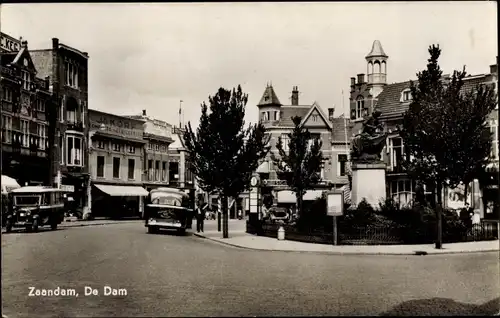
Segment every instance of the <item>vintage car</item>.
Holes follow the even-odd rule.
[[[287,222],[289,219],[289,213],[287,208],[274,206],[269,209],[267,214],[268,218],[271,223],[282,222]]]
[[[26,186],[11,191],[11,202],[12,206],[7,213],[5,222],[6,232],[11,232],[12,228],[17,227],[24,227],[28,232],[32,231],[36,232],[40,226],[50,225],[51,229],[55,230],[59,224],[64,220],[64,200],[63,196],[65,191],[56,188],[40,186]]]
[[[185,233],[186,228],[190,228],[194,214],[194,209],[189,207],[189,195],[175,188],[158,188],[150,191],[149,198],[150,203],[145,206],[145,225],[148,229],[148,233],[156,233],[161,229],[174,229],[181,233]]]

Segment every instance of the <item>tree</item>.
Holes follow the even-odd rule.
[[[230,91],[220,87],[215,96],[209,96],[210,112],[205,102],[201,105],[202,111],[198,128],[194,134],[190,121],[186,127],[184,135],[185,145],[189,155],[189,160],[191,164],[199,185],[203,190],[209,193],[217,192],[221,196],[223,219],[223,238],[228,238],[228,197],[235,197],[249,187],[249,182],[252,172],[256,170],[259,160],[266,156],[268,149],[264,126],[260,124],[251,125],[246,129],[244,118],[246,104],[248,100],[248,95],[242,92],[241,85]]]
[[[496,100],[493,91],[487,87],[480,87],[473,92],[462,93],[463,81],[466,74],[465,69],[461,71],[454,71],[452,78],[446,87],[443,83],[442,72],[439,66],[438,61],[441,51],[438,46],[432,45],[429,49],[430,56],[426,70],[417,73],[417,84],[411,83],[412,101],[404,116],[402,128],[400,132],[407,154],[403,164],[410,176],[419,181],[435,185],[437,197],[436,213],[437,219],[437,233],[436,248],[442,248],[442,191],[444,187],[454,188],[461,182],[469,182],[477,176],[480,169],[484,169],[491,146],[491,136],[486,126],[486,118],[495,107]]]
[[[276,146],[279,152],[279,157],[275,156],[272,158],[277,167],[280,178],[285,180],[287,184],[296,194],[298,216],[300,217],[302,212],[303,194],[313,185],[317,184],[320,179],[320,174],[323,158],[321,150],[322,141],[315,137],[310,145],[311,135],[307,128],[301,126],[301,117],[296,116],[291,118],[294,124],[294,128],[292,132],[288,134],[289,141],[288,150],[284,149],[281,137],[278,138],[278,142]]]

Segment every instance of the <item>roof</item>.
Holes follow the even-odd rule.
[[[388,57],[385,53],[379,40],[375,40],[373,43],[372,48],[370,52],[366,57],[366,58],[373,57]]]
[[[314,111],[315,109],[319,113],[323,120],[330,129],[332,129],[332,126],[328,118],[319,105],[315,102],[314,102],[312,106],[310,108],[308,112],[302,119],[302,120],[301,124],[304,125]]]
[[[1,64],[2,66],[6,66],[12,62],[16,58],[17,54],[17,52],[13,53],[1,53],[0,55],[1,59],[0,57]]]
[[[257,106],[263,106],[270,105],[268,106],[277,105],[282,105],[279,100],[272,86],[273,85],[268,85],[265,90],[261,99]]]
[[[383,91],[379,94],[376,109],[381,112],[381,118],[400,116],[409,109],[410,102],[401,102],[401,93],[406,89],[410,88],[410,81],[397,83],[391,84],[385,86]],[[464,84],[460,91],[463,93],[468,92],[476,87],[486,79],[487,75],[481,74],[482,75],[469,76],[464,78]],[[443,76],[446,81],[448,76]]]
[[[65,192],[64,190],[56,188],[41,186],[26,186],[10,191],[13,193],[34,193],[53,192]]]
[[[173,141],[168,147],[169,150],[177,150],[184,149],[184,144],[182,139],[182,135],[177,132],[176,132],[172,134],[172,137]]]
[[[37,71],[37,76],[41,78],[44,78],[48,76],[52,76],[52,54],[50,50],[30,50],[30,55],[33,62]]]
[[[351,129],[349,123],[349,121],[344,118],[333,118],[332,121],[332,127],[333,125],[332,134],[332,143],[346,143],[346,132],[347,134],[347,142],[350,142],[351,133]]]
[[[293,127],[294,125],[292,119],[292,117],[298,116],[304,119],[312,107],[311,105],[291,106],[286,105],[281,107],[280,122],[279,120],[278,126],[283,127]]]

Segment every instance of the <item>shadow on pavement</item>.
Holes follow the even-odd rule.
[[[150,234],[151,235],[159,235],[176,236],[193,236],[193,233],[187,231],[183,233],[181,233],[175,230],[164,230],[162,229],[157,232],[158,233]]]
[[[434,315],[439,316],[443,316],[486,315],[491,316],[497,314],[500,310],[500,297],[480,305],[467,304],[458,302],[451,299],[443,298],[437,298],[417,300],[412,300],[404,302],[396,306],[387,312],[381,314],[380,316],[430,316]]]
[[[53,230],[49,228],[39,228],[37,232],[31,232],[33,231],[27,232],[26,230],[22,228],[18,228],[12,229],[10,233],[7,233],[5,229],[2,229],[1,235],[23,234],[30,235],[39,234],[47,232],[51,232],[62,231],[66,230],[68,228],[60,227],[59,227],[55,230]]]

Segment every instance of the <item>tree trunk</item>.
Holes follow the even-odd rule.
[[[223,238],[228,238],[228,198],[227,196],[223,196],[222,199],[222,206],[223,222],[222,226]]]
[[[302,212],[303,198],[303,194],[296,194],[297,208],[297,219],[300,219],[302,216]]]
[[[437,249],[441,249],[442,247],[442,183],[438,181],[436,190],[437,194],[436,215],[437,213],[437,239],[435,243],[436,250]]]

